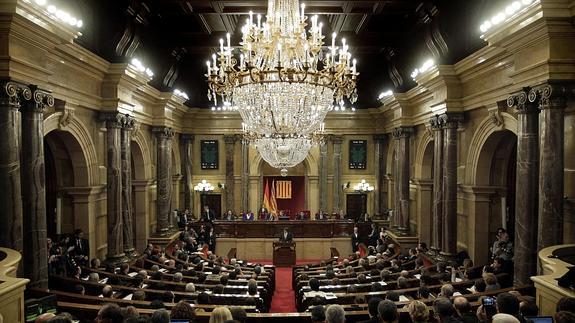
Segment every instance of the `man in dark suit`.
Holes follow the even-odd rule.
[[[74,238],[69,243],[69,247],[74,247],[73,252],[75,262],[80,265],[87,266],[88,264],[90,251],[89,253],[89,244],[87,239],[84,239],[84,232],[80,229],[76,229],[74,233]]]
[[[202,220],[206,222],[211,222],[215,219],[215,215],[208,205],[207,204],[204,208],[204,210],[202,213]]]
[[[368,320],[358,322],[360,323],[379,323],[378,310],[378,306],[381,300],[379,297],[371,297],[368,303],[368,309],[370,317],[370,319]]]
[[[293,237],[292,233],[288,231],[287,227],[285,227],[280,237],[280,242],[291,242],[293,241]]]
[[[361,243],[358,230],[359,230],[357,226],[354,226],[354,231],[352,235],[352,251],[357,253],[359,245]]]
[[[215,236],[213,227],[210,227],[209,230],[206,235],[206,242],[208,245],[209,250],[213,253],[215,253],[216,236]]]
[[[189,211],[187,208],[183,213],[179,214],[179,216],[178,227],[181,229],[185,229],[188,223],[189,220],[190,222],[190,216]]]

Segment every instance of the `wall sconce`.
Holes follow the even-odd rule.
[[[194,185],[194,190],[197,191],[203,192],[212,191],[214,190],[214,186],[205,180],[202,180],[202,181],[195,186]]]
[[[342,189],[345,190],[350,188],[350,182],[348,182],[342,185]]]
[[[374,187],[372,186],[363,179],[362,179],[360,183],[354,186],[354,190],[356,191],[365,192],[370,192],[374,190]]]
[[[223,189],[221,190],[225,189],[225,183],[220,183],[219,181],[218,186],[218,188]]]

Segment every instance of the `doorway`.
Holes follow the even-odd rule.
[[[208,205],[210,209],[214,212],[216,219],[220,219],[221,215],[222,215],[221,206],[221,194],[202,194],[201,197],[202,205],[201,203],[202,210],[205,205]]]
[[[348,217],[354,219],[355,223],[356,221],[361,218],[361,215],[366,213],[367,209],[367,194],[346,194],[346,213]]]

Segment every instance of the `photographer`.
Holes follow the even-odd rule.
[[[499,228],[497,231],[497,240],[495,241],[491,250],[493,259],[499,257],[507,261],[511,261],[513,257],[513,243],[509,240],[509,235],[505,229]]]

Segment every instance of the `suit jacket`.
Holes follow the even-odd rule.
[[[204,209],[204,211],[202,211],[202,220],[205,221],[210,222],[214,220],[215,218],[215,216],[212,210],[210,208],[207,213]]]
[[[355,233],[352,233],[352,249],[354,252],[357,251],[359,243],[361,242],[359,234],[359,232],[356,237]]]
[[[287,234],[287,235],[283,232],[281,233],[280,240],[282,242],[291,242],[293,241],[293,237],[292,233],[288,231]]]
[[[75,255],[80,256],[89,256],[89,244],[87,239],[80,239],[72,238],[74,239],[70,240],[69,247],[74,247],[74,249]]]

